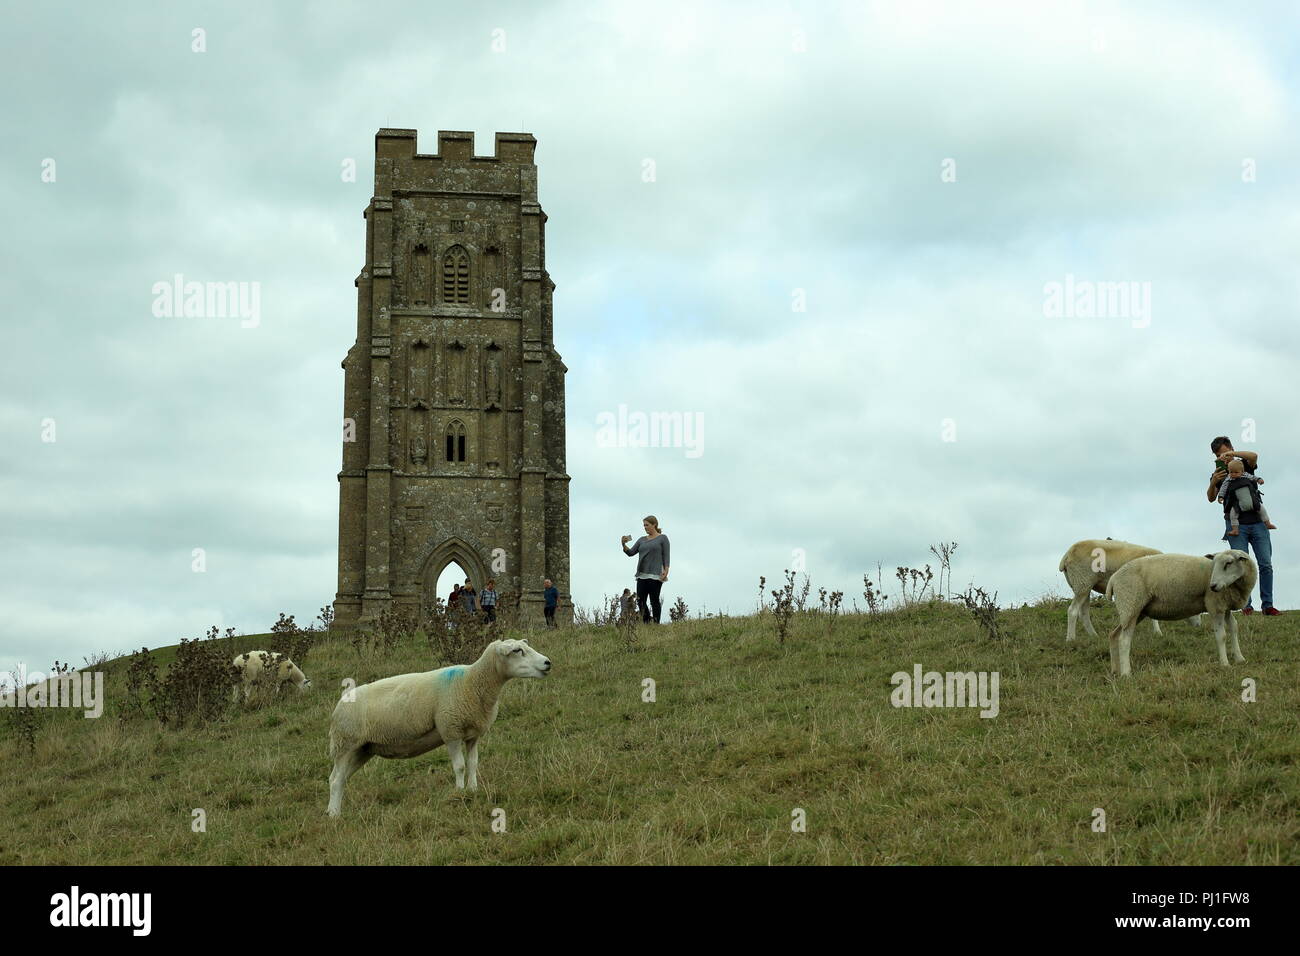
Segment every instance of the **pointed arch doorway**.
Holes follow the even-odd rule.
[[[422,601],[426,607],[432,607],[435,595],[446,601],[455,583],[463,584],[468,577],[476,591],[482,591],[489,576],[486,567],[474,548],[461,538],[451,538],[434,548],[425,561],[421,576],[422,586]],[[456,576],[446,573],[450,568]]]
[[[469,573],[458,563],[454,561],[445,566],[441,571],[431,594],[435,594],[446,603],[454,589],[455,585],[463,585],[465,580],[470,577]]]

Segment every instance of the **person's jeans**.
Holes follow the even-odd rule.
[[[638,603],[642,610],[642,618],[644,623],[649,623],[651,619],[651,603],[653,606],[653,619],[656,624],[660,623],[661,610],[660,595],[663,581],[637,578],[637,587]]]
[[[1256,563],[1258,567],[1258,580],[1262,606],[1265,609],[1273,606],[1273,570],[1271,562],[1271,540],[1269,530],[1263,522],[1239,525],[1239,535],[1227,537],[1226,533],[1230,528],[1230,522],[1225,518],[1225,536],[1232,549],[1248,553],[1249,549],[1253,549]],[[1250,608],[1251,604],[1249,597],[1245,607]]]

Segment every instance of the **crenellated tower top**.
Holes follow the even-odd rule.
[[[461,162],[508,163],[518,165],[533,165],[536,138],[530,133],[496,132],[493,155],[479,156],[474,153],[474,133],[470,131],[451,131],[441,130],[437,132],[438,150],[434,155],[417,153],[417,131],[412,129],[397,129],[383,128],[376,133],[376,157],[383,159],[403,159],[438,162],[447,161]]]

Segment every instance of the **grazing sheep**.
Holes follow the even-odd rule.
[[[501,690],[510,678],[541,678],[549,675],[551,661],[528,645],[526,640],[499,640],[491,642],[474,664],[384,678],[346,692],[333,711],[329,734],[331,759],[329,816],[340,815],[344,788],[349,777],[373,756],[401,759],[418,756],[446,743],[451,759],[457,789],[465,789],[468,771],[468,789],[477,790],[478,743],[497,715]]]
[[[246,702],[273,652],[258,650],[241,654],[234,659],[233,666],[241,671],[241,685],[232,689],[232,700],[238,701],[241,689]],[[274,683],[277,694],[285,683],[294,683],[302,693],[312,686],[310,679],[306,677],[293,661],[281,656],[277,669],[278,680]]]
[[[1211,557],[1176,554],[1159,554],[1134,559],[1114,574],[1107,587],[1106,596],[1114,598],[1121,623],[1110,633],[1111,669],[1121,676],[1130,676],[1129,656],[1133,629],[1142,618],[1174,620],[1205,612],[1213,626],[1221,665],[1228,666],[1225,644],[1225,627],[1230,628],[1234,661],[1245,662],[1239,648],[1237,623],[1231,612],[1245,606],[1257,578],[1255,562],[1243,552],[1228,550]]]
[[[1154,549],[1108,538],[1104,540],[1092,539],[1083,540],[1071,545],[1061,560],[1058,569],[1064,573],[1074,595],[1067,613],[1067,642],[1075,640],[1077,623],[1081,620],[1088,634],[1095,637],[1097,634],[1090,619],[1090,592],[1103,594],[1112,575],[1121,567],[1135,558],[1162,553]],[[1154,633],[1160,634],[1159,622],[1152,619]]]

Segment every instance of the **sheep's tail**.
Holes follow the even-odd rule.
[[[1112,599],[1115,579],[1113,574],[1109,580],[1108,580],[1104,594],[1105,598]]]

